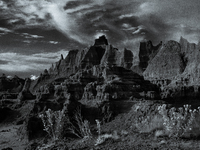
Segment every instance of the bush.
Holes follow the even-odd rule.
[[[161,115],[159,114],[157,109],[159,105],[160,104],[156,104],[153,102],[149,101],[145,101],[141,102],[136,103],[132,108],[130,112],[127,114],[127,118],[125,122],[130,126],[132,127],[136,127],[136,128],[139,132],[146,133],[152,132],[158,129],[164,128],[163,127],[163,119]]]
[[[163,119],[163,124],[167,133],[171,136],[179,137],[184,136],[188,134],[195,136],[199,134],[200,132],[200,124],[199,126],[200,120],[200,108],[199,106],[197,111],[197,109],[192,110],[191,107],[191,105],[184,105],[184,106],[177,109],[174,107],[170,108],[172,109],[167,109],[166,106],[166,104],[164,104],[159,107],[158,106],[159,114],[161,114]]]
[[[45,113],[40,115],[40,117],[42,120],[44,127],[44,129],[48,134],[54,141],[58,140],[63,139],[65,134],[68,133],[74,134],[75,135],[80,138],[87,138],[92,136],[90,129],[90,125],[88,120],[83,120],[81,113],[81,109],[79,108],[75,111],[74,118],[75,122],[74,124],[71,122],[69,117],[67,113],[67,107],[63,107],[63,110],[59,111],[53,111],[50,109],[48,109]]]
[[[44,129],[53,140],[54,140],[62,139],[63,137],[64,127],[65,119],[68,117],[65,117],[65,109],[64,109],[61,111],[53,111],[50,109],[49,109],[43,114],[42,114],[39,116],[42,120],[44,127]]]
[[[112,116],[113,118],[113,113],[110,109],[110,106],[108,105],[103,105],[102,109],[101,107],[102,122],[104,124],[111,121]]]
[[[77,107],[77,108],[74,115],[75,127],[72,123],[72,127],[74,130],[75,133],[76,131],[76,135],[82,138],[88,138],[92,137],[91,131],[90,128],[90,124],[88,120],[83,120],[83,118],[81,112],[81,107]]]
[[[94,120],[96,121],[97,127],[98,136],[95,143],[95,146],[99,145],[105,142],[107,138],[108,139],[112,139],[116,140],[120,138],[119,137],[116,131],[112,134],[105,134],[101,135],[101,124],[99,120],[98,119]]]

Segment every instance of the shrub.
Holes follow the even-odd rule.
[[[88,138],[92,137],[91,131],[90,128],[90,124],[88,120],[83,120],[83,118],[81,112],[81,107],[77,107],[76,111],[75,112],[74,117],[75,125],[72,124],[72,129],[73,127],[74,132],[76,132],[76,135],[82,138]]]
[[[39,116],[42,120],[44,127],[44,129],[53,140],[57,140],[63,138],[64,125],[65,121],[64,119],[68,118],[66,117],[65,116],[65,109],[64,109],[61,111],[53,111],[50,109],[49,109],[43,114],[42,114]]]
[[[200,108],[199,106],[197,111],[197,109],[192,110],[191,107],[191,105],[184,105],[184,106],[177,109],[174,107],[168,110],[166,107],[166,104],[164,104],[159,107],[158,108],[160,114],[162,115],[163,119],[163,124],[167,133],[170,135],[168,136],[173,136],[178,137],[183,136],[188,133],[192,134],[192,130],[196,132],[195,134],[199,134],[200,128],[199,124],[200,122]]]
[[[103,143],[108,139],[112,139],[116,140],[119,139],[119,136],[115,130],[113,133],[114,134],[102,134],[101,136],[101,123],[98,119],[94,120],[96,121],[97,127],[98,136],[95,143],[95,146],[99,145]],[[123,131],[126,135],[128,133],[124,131]]]
[[[113,117],[113,113],[110,109],[110,106],[109,105],[105,105],[101,108],[102,118],[102,123],[104,124],[110,121],[111,121],[112,115]]]
[[[102,135],[101,134],[101,127],[100,123],[101,123],[98,119],[94,120],[96,121],[97,127],[98,136]]]
[[[163,120],[161,115],[159,114],[157,109],[159,105],[154,103],[150,101],[144,101],[142,102],[140,101],[133,106],[131,110],[127,116],[126,122],[132,127],[136,127],[139,132],[148,133],[153,131],[159,129],[163,128]]]
[[[50,109],[48,109],[45,113],[40,115],[40,117],[42,120],[44,127],[44,129],[48,134],[54,141],[57,140],[63,139],[65,134],[68,133],[74,134],[75,135],[80,138],[87,138],[92,136],[90,129],[90,126],[89,121],[85,120],[83,120],[81,113],[81,109],[77,109],[74,116],[75,123],[74,124],[71,122],[69,117],[67,113],[67,107],[63,107],[63,110],[59,111],[53,111]]]
[[[163,127],[163,120],[161,116],[159,115],[152,115],[148,114],[150,115],[139,118],[135,120],[135,125],[137,129],[141,132],[146,133],[148,133],[161,128]]]

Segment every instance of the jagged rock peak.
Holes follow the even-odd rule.
[[[16,75],[14,75],[13,79],[18,79],[20,78]]]
[[[64,58],[62,53],[61,56],[61,60],[65,59]]]
[[[49,74],[47,69],[45,69],[43,75],[48,75]]]
[[[168,41],[165,45],[165,47],[169,49],[171,51],[176,51],[180,52],[181,50],[181,46],[178,42],[172,40]]]
[[[108,42],[105,35],[100,36],[98,39],[95,39],[95,43],[94,46],[103,45],[108,45]]]
[[[158,45],[154,46],[152,43],[152,41],[148,40],[150,41],[145,40],[145,41],[140,42],[139,55],[140,62],[139,65],[143,72],[146,68],[147,68],[148,64],[157,54],[162,45],[162,40]]]
[[[183,43],[184,42],[188,43],[187,39],[186,39],[181,36],[180,39],[179,43]]]
[[[182,56],[181,47],[179,43],[171,40],[172,41],[169,41],[165,44],[163,46],[160,50],[148,65],[146,69],[143,74],[146,80],[147,79],[153,80],[158,79],[172,79],[176,76],[180,75],[184,71],[185,67],[185,63],[183,58]]]
[[[3,73],[1,77],[6,78],[6,75]]]

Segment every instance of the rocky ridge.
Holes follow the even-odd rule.
[[[185,99],[192,99],[200,97],[199,92],[200,76],[199,72],[200,50],[199,52],[200,47],[199,44],[197,45],[193,43],[189,43],[187,40],[182,37],[181,37],[179,42],[173,41],[168,41],[167,43],[163,45],[161,49],[158,53],[152,60],[149,64],[147,68],[143,73],[145,79],[150,81],[155,84],[159,85],[161,90],[161,98],[166,99],[164,98],[171,99],[180,99],[178,98]]]
[[[94,99],[102,100],[103,99],[127,99],[136,95],[140,97],[145,95],[148,96],[148,92],[152,91],[154,98],[171,98],[175,96],[179,97],[185,93],[190,93],[192,96],[191,92],[187,92],[187,89],[198,96],[200,72],[199,68],[199,45],[192,43],[190,43],[185,39],[181,37],[180,42],[173,41],[169,41],[164,44],[161,41],[158,45],[154,46],[151,41],[143,41],[140,43],[140,47],[138,55],[139,57],[139,61],[137,65],[135,58],[136,58],[131,50],[126,49],[120,50],[109,44],[105,36],[102,36],[95,40],[94,45],[88,48],[81,50],[71,50],[65,59],[62,54],[60,60],[54,64],[49,69],[45,69],[38,79],[34,81],[30,81],[25,91],[23,87],[27,86],[27,82],[20,80],[16,77],[10,80],[6,79],[5,77],[1,77],[2,87],[0,87],[1,91],[4,89],[19,93],[19,97],[17,98],[23,99],[22,93],[26,93],[29,99],[34,98],[34,95],[40,100],[48,98],[62,99],[66,98],[79,100]],[[8,87],[15,87],[13,90],[2,86],[11,84],[9,83],[14,81],[14,84]],[[5,84],[2,83],[9,82]]]
[[[70,50],[68,56],[64,59],[62,55],[61,58],[57,63],[53,64],[49,70],[45,70],[37,80],[32,83],[31,87],[31,91],[38,94],[40,87],[46,83],[52,83],[54,87],[62,85],[62,91],[64,98],[69,97],[78,100],[82,100],[80,101],[86,103],[90,100],[96,100],[99,102],[113,99],[117,100],[122,99],[129,99],[132,95],[137,95],[137,97],[142,97],[140,92],[154,91],[158,91],[156,86],[147,81],[145,81],[143,77],[132,70],[131,69],[133,65],[134,60],[134,56],[131,50],[123,49],[124,50],[119,50],[111,45],[109,45],[107,40],[104,35],[95,40],[95,44],[88,49],[80,50]],[[146,63],[152,59],[160,45],[154,47],[151,42],[146,42],[151,44],[147,47],[142,49],[143,51],[148,50],[150,54]],[[71,91],[67,90],[69,86],[76,86],[80,88]],[[143,57],[142,53],[140,57]]]

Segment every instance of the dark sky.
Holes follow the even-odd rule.
[[[0,73],[6,73],[10,75],[16,74],[23,77],[33,75],[37,75],[43,70],[50,67],[52,63],[57,61],[60,57],[61,52],[66,57],[68,50],[75,49],[83,49],[94,43],[94,39],[103,34],[105,34],[112,45],[121,48],[125,47],[137,52],[138,43],[143,39],[152,40],[155,45],[160,41],[174,40],[179,41],[180,37],[182,36],[192,42],[198,43],[200,36],[200,0],[111,0],[0,0]]]

